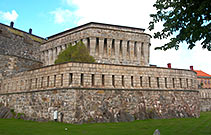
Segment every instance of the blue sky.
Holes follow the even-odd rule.
[[[148,15],[156,11],[152,6],[156,0],[90,0],[23,0],[0,0],[0,22],[9,25],[10,21],[14,21],[15,23],[14,27],[22,30],[27,31],[31,28],[33,29],[32,33],[39,36],[44,37],[44,38],[71,28],[90,22],[96,22],[135,27],[142,28],[146,29],[146,33],[153,35],[153,32],[147,30],[148,24],[151,19]],[[151,45],[150,64],[154,64],[162,67],[166,67],[167,63],[172,63],[172,68],[176,68],[189,69],[189,65],[193,65],[195,69],[204,71],[211,74],[211,53],[206,50],[201,49],[200,41],[196,44],[199,44],[192,50],[187,50],[187,45],[183,44],[178,51],[174,50],[174,49],[166,51],[155,51],[154,48],[168,42],[169,39],[163,40],[159,40],[151,39]],[[158,24],[154,27],[158,30],[162,29],[162,24]]]
[[[0,3],[0,12],[4,13],[8,12],[12,14],[12,11],[14,11],[18,14],[17,19],[14,20],[15,24],[14,26],[19,29],[26,31],[30,28],[34,29],[33,30],[33,33],[39,36],[46,37],[47,37],[53,34],[63,31],[64,29],[76,26],[76,24],[74,24],[74,20],[72,21],[68,21],[68,23],[56,23],[54,18],[55,16],[54,11],[59,11],[59,9],[64,9],[62,10],[68,9],[68,11],[74,12],[77,8],[77,6],[73,5],[66,5],[68,4],[63,1],[59,0],[53,0],[49,1],[45,0],[1,0]],[[1,17],[0,20],[1,23],[9,24],[10,23],[10,19],[8,19]]]

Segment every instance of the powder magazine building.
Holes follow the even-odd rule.
[[[6,106],[35,119],[41,118],[49,120],[53,120],[53,113],[55,109],[64,114],[63,121],[69,123],[111,122],[129,121],[152,118],[169,118],[200,117],[200,111],[206,111],[211,110],[211,96],[210,89],[206,89],[198,88],[197,76],[195,71],[184,69],[173,69],[169,64],[168,68],[152,66],[150,64],[150,35],[144,32],[144,29],[115,25],[92,22],[62,32],[51,36],[46,39],[32,34],[32,29],[27,32],[14,28],[14,23],[11,22],[10,26],[0,24],[0,103]],[[69,43],[75,44],[81,40],[88,49],[90,54],[95,58],[96,63],[69,62],[61,64],[53,64],[60,52],[66,49]]]

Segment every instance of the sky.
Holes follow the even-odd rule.
[[[29,28],[32,28],[32,33],[38,36],[44,37],[44,38],[55,34],[74,27],[90,22],[95,22],[111,24],[134,27],[140,28],[144,28],[146,33],[153,35],[153,32],[157,31],[162,29],[162,23],[155,25],[155,31],[150,31],[147,29],[151,20],[149,15],[157,12],[153,6],[156,0],[49,0],[0,0],[0,23],[3,23],[9,25],[11,21],[14,21],[14,27],[28,32]],[[167,67],[167,63],[172,63],[172,68],[189,69],[190,66],[193,66],[195,70],[201,70],[211,75],[211,51],[208,51],[201,48],[200,40],[197,44],[192,50],[187,49],[188,47],[185,43],[181,44],[179,50],[172,49],[166,51],[154,50],[155,47],[163,45],[170,40],[169,39],[163,40],[153,39],[152,37],[151,41],[150,58],[150,64],[156,65],[160,67]]]

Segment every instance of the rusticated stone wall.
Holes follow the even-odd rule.
[[[41,117],[46,119],[53,120],[53,112],[56,108],[60,114],[62,112],[64,116],[63,122],[74,123],[79,123],[102,122],[112,122],[129,121],[152,118],[174,118],[195,117],[199,117],[200,113],[199,96],[198,91],[190,90],[151,90],[141,89],[137,90],[127,89],[95,89],[91,88],[89,89],[77,88],[67,89],[57,89],[45,90],[30,92],[25,92],[5,94],[0,94],[0,102],[9,107],[15,109],[16,112],[20,113],[24,113],[28,116],[35,118],[39,118]]]
[[[211,111],[211,89],[198,89],[198,90],[200,93],[200,99],[201,111]]]

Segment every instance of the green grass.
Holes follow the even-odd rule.
[[[105,123],[87,124],[77,125],[61,123],[49,122],[36,122],[28,121],[13,119],[0,119],[0,135],[152,135],[155,129],[159,129],[162,135],[211,135],[211,112],[202,112],[200,118],[193,118],[171,119],[155,120],[149,119],[151,120],[140,120],[131,122],[115,123]],[[68,128],[67,132],[64,128]]]

